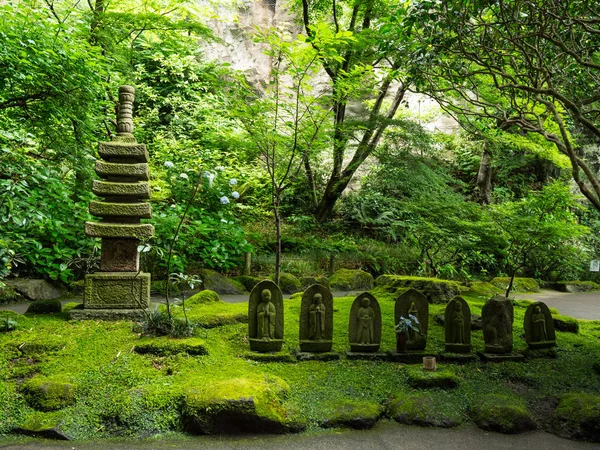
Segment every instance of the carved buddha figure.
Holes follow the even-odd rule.
[[[357,331],[356,335],[357,343],[362,344],[372,344],[374,340],[373,322],[374,320],[374,311],[370,304],[370,300],[367,298],[362,299],[361,306],[358,311],[357,316]]]
[[[257,307],[257,312],[256,316],[257,324],[257,338],[267,340],[274,338],[276,311],[274,304],[271,301],[271,291],[265,288],[261,293],[261,302]]]

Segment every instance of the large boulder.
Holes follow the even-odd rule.
[[[372,275],[364,271],[356,269],[339,269],[329,278],[330,288],[332,290],[346,291],[359,290],[369,290],[373,288],[374,281]]]
[[[184,430],[193,434],[222,434],[239,432],[260,433],[282,433],[288,431],[298,431],[304,427],[290,420],[282,402],[290,389],[286,382],[279,377],[271,376],[265,376],[260,378],[239,378],[209,383],[187,391],[183,395],[182,419]]]
[[[600,442],[600,396],[582,393],[570,393],[561,398],[552,419],[552,429],[560,436],[572,439],[580,439],[595,442]]]
[[[46,300],[59,298],[62,294],[60,290],[45,280],[39,279],[12,279],[8,280],[3,280],[5,284],[12,288],[26,298],[30,300]]]
[[[291,294],[302,291],[300,280],[295,276],[293,274],[281,272],[280,275],[280,280],[278,285],[281,290],[284,294]],[[270,280],[275,281],[275,276],[271,275],[269,278]]]
[[[203,283],[203,289],[215,291],[219,294],[243,295],[246,291],[243,285],[238,281],[226,277],[213,270],[204,269],[199,272]]]
[[[75,384],[60,378],[48,378],[41,376],[36,376],[23,383],[21,387],[21,392],[29,405],[33,408],[40,411],[52,411],[64,408],[75,404],[75,393],[76,389]]]
[[[427,298],[429,303],[446,303],[455,297],[460,295],[463,289],[460,283],[454,281],[420,277],[391,275],[382,275],[375,280],[376,290],[392,294],[396,296],[408,289],[412,288],[424,294]]]
[[[536,280],[532,278],[525,278],[515,277],[513,282],[512,291],[517,292],[540,292],[540,287]],[[510,282],[510,277],[496,277],[489,282],[496,287],[501,289],[505,292]]]
[[[506,396],[490,394],[479,398],[471,405],[471,416],[476,425],[483,430],[494,431],[509,434],[515,434],[536,429],[536,424],[524,401],[517,397],[513,396],[510,397]]]
[[[439,397],[426,394],[405,394],[392,400],[387,408],[387,416],[402,424],[435,427],[449,428],[458,426],[462,420],[462,416],[459,411],[449,409]]]

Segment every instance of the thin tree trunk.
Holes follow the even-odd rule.
[[[274,206],[274,213],[276,229],[276,249],[275,272],[275,282],[278,286],[280,281],[281,257],[281,221],[279,209],[280,201],[280,194],[281,193],[277,192],[276,197],[276,203]]]
[[[516,273],[516,270],[513,270],[511,276],[509,284],[505,294],[506,299],[507,298],[509,298],[509,294],[511,291],[513,287],[515,277]]]
[[[304,158],[304,162],[305,170],[307,177],[308,186],[311,194],[311,198],[312,208],[315,209],[318,205],[318,199],[317,195],[316,184],[313,171],[307,154]]]
[[[479,191],[479,202],[482,204],[491,204],[491,190],[492,166],[491,164],[492,156],[486,141],[484,144],[484,150],[481,157],[481,161],[476,183]]]

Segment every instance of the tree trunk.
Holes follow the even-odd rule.
[[[509,298],[509,294],[513,287],[515,275],[516,275],[516,270],[513,270],[511,276],[509,284],[505,294],[506,299],[507,298]]]
[[[485,143],[483,153],[481,157],[481,161],[476,183],[479,191],[479,202],[482,204],[491,204],[491,187],[492,167],[491,163],[492,157],[491,152],[489,151],[487,143]]]
[[[313,171],[308,156],[304,156],[304,162],[305,170],[307,177],[308,187],[310,191],[311,195],[311,205],[313,209],[318,207],[318,199],[317,195],[316,184]]]
[[[274,213],[276,229],[276,249],[275,272],[275,283],[279,286],[280,279],[281,257],[281,221],[279,209],[280,199],[280,195],[279,191],[276,195],[276,203],[274,206]]]

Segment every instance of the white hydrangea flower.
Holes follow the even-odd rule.
[[[230,179],[230,182],[229,182],[232,186],[237,184],[237,180],[234,178]]]
[[[235,192],[231,192],[233,193],[231,194],[234,199],[239,199],[240,195],[237,191],[233,191]]]
[[[220,202],[225,205],[230,203],[230,202],[227,196],[223,196],[220,198]]]
[[[174,163],[170,161],[166,161],[164,164],[164,167],[169,168],[174,168]]]
[[[178,176],[180,176],[180,178],[187,179],[185,180],[189,179],[188,175],[186,173],[182,173]]]

